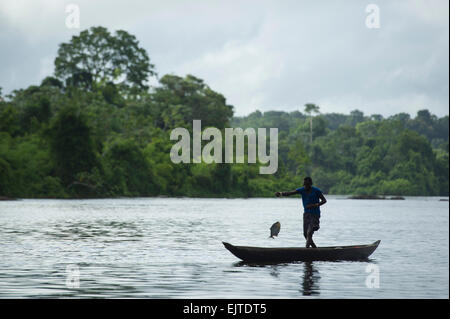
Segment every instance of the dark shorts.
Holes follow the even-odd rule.
[[[303,215],[303,233],[305,238],[307,237],[307,233],[310,231],[315,231],[319,230],[320,226],[320,215],[317,214],[305,213]]]

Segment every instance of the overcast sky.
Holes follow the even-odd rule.
[[[39,83],[44,77],[53,73],[53,63],[59,43],[69,41],[72,35],[92,26],[102,25],[112,30],[123,29],[135,35],[148,53],[160,76],[168,73],[184,76],[189,73],[201,78],[213,89],[223,94],[234,107],[236,115],[245,115],[256,110],[302,110],[305,103],[313,102],[319,105],[323,113],[335,112],[348,113],[356,108],[367,114],[381,114],[385,116],[405,112],[415,115],[418,110],[426,108],[438,116],[449,115],[449,0],[322,1],[234,1],[230,0],[180,1],[159,0],[125,1],[99,0],[93,1],[23,0],[0,0],[0,85],[5,93]],[[66,4],[78,4],[80,11],[80,29],[66,28]],[[372,2],[379,7],[380,28],[368,28],[366,6]]]

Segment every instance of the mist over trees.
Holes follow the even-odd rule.
[[[5,97],[0,89],[0,196],[44,198],[139,196],[158,196],[242,197],[271,196],[278,190],[291,190],[300,186],[305,175],[310,175],[317,186],[327,193],[338,194],[421,195],[448,195],[449,158],[449,116],[439,118],[424,108],[413,117],[403,112],[387,118],[377,114],[367,115],[357,109],[348,114],[320,113],[320,106],[309,103],[292,112],[274,111],[263,112],[257,111],[243,117],[233,117],[233,108],[222,94],[211,89],[203,80],[191,75],[183,77],[171,74],[160,76],[157,86],[149,87],[148,79],[157,73],[148,55],[133,35],[121,30],[111,33],[104,27],[92,27],[59,46],[54,75],[43,79],[41,84],[14,91]],[[260,175],[258,164],[173,164],[168,156],[174,141],[169,141],[170,131],[176,127],[185,127],[191,131],[193,119],[202,119],[202,127],[216,127],[223,131],[227,127],[277,127],[279,131],[279,168],[275,175]]]

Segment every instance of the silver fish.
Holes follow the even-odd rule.
[[[270,228],[270,238],[274,238],[274,236],[278,236],[278,235],[280,231],[281,226],[280,222],[277,222],[273,224]]]

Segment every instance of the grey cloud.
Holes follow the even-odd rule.
[[[297,110],[308,102],[319,103],[323,112],[346,112],[358,108],[368,114],[381,113],[387,116],[397,112],[408,112],[412,114],[425,107],[440,116],[448,113],[448,55],[448,1],[375,1],[380,9],[381,29],[368,29],[365,25],[367,2],[349,1],[175,1],[77,1],[81,10],[81,25],[83,29],[95,25],[103,25],[111,29],[125,29],[136,36],[147,50],[159,74],[172,73],[183,75],[190,73],[202,78],[214,89],[224,94],[235,107],[236,114],[243,115],[256,110]],[[49,62],[55,57],[58,43],[69,40],[74,31],[64,27],[64,2],[47,1],[34,1],[34,6],[22,15],[16,10],[12,13],[8,5],[0,5],[0,39],[2,46],[0,53],[0,84],[5,92],[39,82],[44,73],[49,72]],[[31,14],[37,8],[43,8],[42,16]]]

